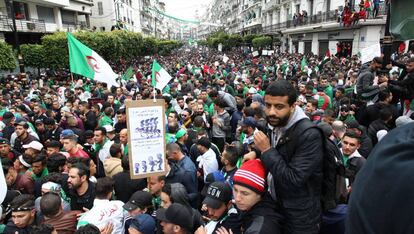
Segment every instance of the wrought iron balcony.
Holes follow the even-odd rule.
[[[24,32],[46,32],[46,25],[44,21],[45,20],[31,19],[16,19],[16,27],[17,31]],[[12,18],[2,15],[0,15],[0,31],[13,31],[13,23]]]

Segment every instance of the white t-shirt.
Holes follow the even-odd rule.
[[[212,149],[210,148],[207,152],[201,155],[197,158],[197,162],[199,162],[199,168],[202,168],[203,170],[204,175],[204,179],[205,181],[206,177],[208,174],[218,170],[218,163],[216,157],[216,155]]]
[[[124,220],[127,216],[127,212],[123,208],[124,203],[121,201],[111,201],[107,200],[95,199],[93,207],[87,212],[82,215],[78,221],[77,228],[88,224],[92,224],[96,226],[100,229],[104,228],[108,223],[112,223],[114,226],[113,233],[124,233]]]

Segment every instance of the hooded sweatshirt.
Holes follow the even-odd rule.
[[[118,173],[123,171],[123,169],[121,163],[121,159],[119,158],[111,157],[107,159],[106,159],[103,164],[104,164],[105,175],[112,178],[112,177]]]

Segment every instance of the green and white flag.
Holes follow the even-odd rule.
[[[122,77],[122,79],[128,81],[134,74],[134,69],[131,67],[128,68],[128,69]]]
[[[78,74],[91,79],[100,82],[107,83],[109,87],[114,86],[118,87],[120,85],[115,81],[118,75],[114,73],[112,69],[108,63],[100,56],[94,51],[79,41],[71,34],[68,31],[66,34],[67,36],[69,53],[70,71],[73,73]]]
[[[168,83],[172,78],[167,72],[167,71],[160,66],[156,60],[153,61],[152,70],[152,86],[156,88],[156,89],[163,90],[163,89]]]

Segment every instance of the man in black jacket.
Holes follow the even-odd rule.
[[[374,85],[375,74],[382,66],[383,60],[379,57],[375,57],[368,66],[363,66],[359,74],[356,86],[357,90],[357,93],[360,98],[366,100],[367,102],[371,102],[375,103],[378,99],[377,95],[379,91],[385,89],[389,83],[385,82],[384,82],[378,85]]]
[[[410,58],[402,74],[408,74],[400,81],[390,81],[390,90],[401,98],[401,103],[404,103],[403,108],[404,108],[403,113],[403,114],[408,116],[412,114],[413,112],[411,105],[412,101],[414,97],[414,58]]]
[[[267,180],[271,197],[277,203],[277,208],[285,218],[286,223],[284,228],[285,233],[305,233],[310,234],[319,232],[319,226],[321,219],[321,195],[323,144],[321,132],[315,128],[308,128],[302,132],[298,132],[297,130],[301,131],[301,124],[307,124],[306,121],[310,121],[301,108],[297,107],[295,104],[297,97],[296,90],[290,82],[285,80],[280,80],[269,85],[265,93],[265,111],[267,116],[269,131],[268,137],[265,133],[260,131],[255,134],[254,139],[256,149],[261,152],[261,159],[265,168],[269,173]],[[292,139],[288,136],[299,136]]]

